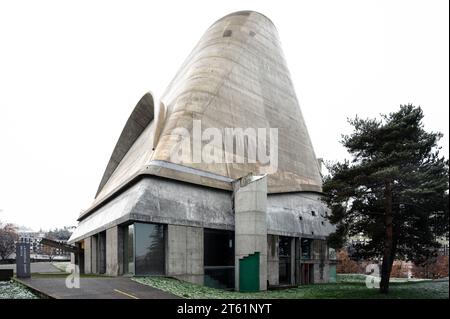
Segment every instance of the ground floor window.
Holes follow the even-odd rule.
[[[279,284],[291,284],[291,245],[292,241],[291,237],[280,236],[279,239]]]
[[[124,227],[124,273],[134,275],[165,275],[165,238],[164,225],[160,224],[140,223],[134,223]]]
[[[204,282],[205,286],[225,289],[229,288],[230,289],[234,288],[234,270],[235,266],[234,245],[234,232],[224,230],[208,229],[204,229]]]
[[[305,238],[301,238],[301,258],[304,260],[309,260],[312,258],[311,253],[312,239]]]

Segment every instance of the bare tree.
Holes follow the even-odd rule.
[[[15,250],[15,242],[19,240],[19,236],[15,227],[11,224],[1,224],[0,222],[0,257],[4,260],[10,256]]]

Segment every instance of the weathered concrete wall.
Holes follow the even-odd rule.
[[[328,283],[329,281],[329,271],[330,273],[329,264],[327,263],[315,263],[314,266],[314,283]]]
[[[204,253],[203,244],[203,228],[184,226],[168,225],[167,230],[166,263],[166,274],[180,279],[198,284],[203,284],[204,266],[204,261],[203,257]]]
[[[267,200],[267,217],[268,233],[286,236],[317,238],[324,238],[334,231],[335,226],[331,225],[327,219],[328,208],[320,199],[320,195],[315,193],[287,193],[283,194],[269,194]]]
[[[296,278],[296,265],[295,260],[296,260],[295,256],[296,250],[296,239],[297,238],[293,237],[291,239],[291,256],[290,265],[291,267],[290,272],[291,276],[290,280],[290,284],[295,284]]]
[[[98,273],[103,274],[107,273],[106,272],[106,231],[99,233],[97,238],[98,242],[98,252],[97,250],[98,258],[98,262],[97,266],[98,270]]]
[[[267,264],[267,274],[269,285],[279,285],[279,257],[278,253],[279,237],[278,235],[268,235],[267,238]]]
[[[232,230],[234,229],[234,219],[231,192],[184,183],[172,180],[153,177],[145,177],[85,219],[81,221],[70,240],[77,241],[132,219],[138,221]],[[267,233],[277,235],[314,238],[324,238],[334,231],[334,226],[330,224],[326,218],[327,207],[321,202],[318,194],[310,193],[290,193],[288,194],[268,194],[267,199]]]
[[[172,180],[153,177],[145,177],[112,200],[93,214],[81,221],[71,238],[71,242],[77,241],[86,237],[115,226],[132,219],[136,221],[149,222],[187,226],[234,230],[234,217],[232,205],[231,192],[179,182]]]
[[[251,179],[247,185],[246,177],[237,182],[234,196],[235,200],[235,289],[239,291],[239,260],[258,251],[260,255],[260,263],[259,267],[260,273],[260,290],[267,290],[267,227],[266,223],[267,195],[267,180],[265,176],[263,177],[254,177],[259,179]]]
[[[84,270],[85,274],[91,274],[92,272],[92,250],[91,245],[92,245],[91,241],[91,237],[88,237],[84,239]]]
[[[106,230],[106,274],[112,276],[117,276],[123,274],[123,233],[121,227],[116,226]]]

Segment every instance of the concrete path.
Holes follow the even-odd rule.
[[[36,262],[30,264],[32,274],[33,273],[62,273],[62,271],[53,265],[49,262]],[[0,264],[0,269],[13,269],[14,273],[16,273],[16,264]]]
[[[65,283],[66,279],[65,276],[50,278],[37,278],[23,279],[17,280],[29,287],[52,298],[59,299],[175,299],[179,297],[143,284],[138,283],[126,277],[92,277],[80,278],[80,288],[74,288],[70,289],[66,287]]]

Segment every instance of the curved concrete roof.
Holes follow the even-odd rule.
[[[141,134],[154,118],[154,102],[152,94],[148,92],[140,99],[127,121],[117,142],[109,161],[99,186],[97,191],[96,198],[103,188],[131,148]]]
[[[231,190],[230,181],[252,173],[260,173],[261,163],[172,163],[171,153],[181,137],[177,129],[181,127],[192,133],[194,120],[201,120],[202,128],[278,128],[278,170],[268,176],[268,193],[306,191],[320,192],[322,183],[318,165],[304,119],[302,115],[274,24],[262,14],[251,11],[240,11],[228,15],[218,20],[207,30],[183,64],[161,98],[164,114],[159,116],[156,125],[154,119],[154,104],[152,94],[147,94],[141,99],[128,120],[111,157],[99,187],[94,205],[90,210],[122,188],[131,180],[141,174],[150,174],[208,186]],[[155,127],[157,138],[153,141]]]

